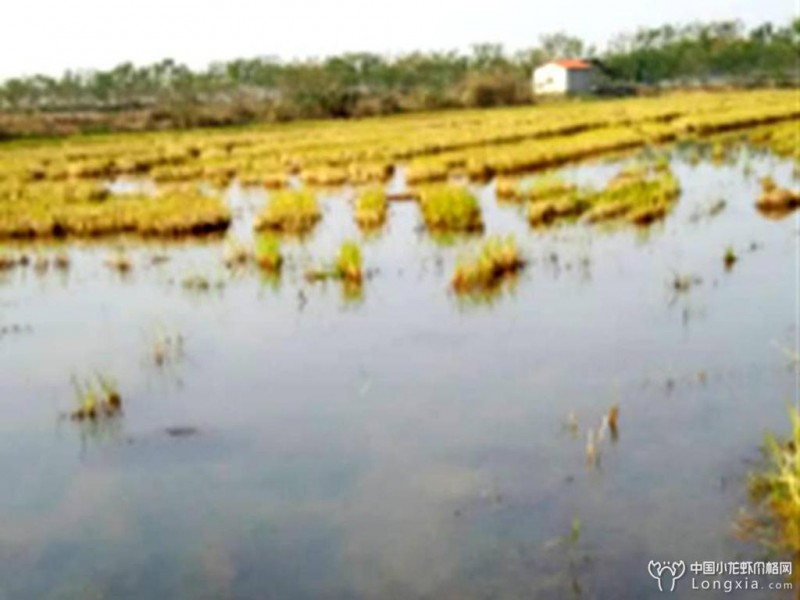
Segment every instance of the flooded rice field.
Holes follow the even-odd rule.
[[[493,181],[470,186],[479,199],[486,234],[513,234],[527,265],[510,281],[484,295],[455,295],[448,285],[457,259],[480,244],[480,236],[434,237],[424,229],[416,202],[391,202],[385,230],[366,236],[354,224],[349,187],[321,193],[322,220],[310,236],[283,242],[285,264],[280,276],[266,276],[253,266],[225,267],[223,241],[163,243],[116,240],[13,247],[31,256],[31,265],[0,273],[0,599],[301,599],[654,598],[662,596],[647,570],[649,560],[709,561],[762,560],[771,555],[759,544],[736,537],[733,523],[748,504],[747,475],[759,464],[765,430],[784,431],[797,382],[791,355],[797,332],[798,220],[765,218],[754,207],[763,175],[791,186],[793,162],[742,146],[721,162],[684,145],[671,149],[671,169],[681,186],[681,197],[667,219],[648,228],[570,224],[533,230],[520,206],[496,200]],[[73,387],[98,375],[112,378],[124,400],[122,414],[105,420],[63,418],[76,408]],[[331,260],[346,239],[360,240],[366,280],[355,292],[332,280],[308,282],[305,271]],[[232,233],[245,242],[253,240],[252,224],[268,193],[232,184],[225,197],[233,212]],[[567,182],[603,185],[631,158],[619,157],[563,168],[560,173]],[[689,598],[698,594],[683,580],[670,597]],[[69,258],[62,266],[37,260],[61,252]],[[108,264],[123,245],[125,268]],[[404,190],[402,168],[387,189]],[[709,590],[702,597],[730,597]],[[775,590],[753,597],[781,597]]]

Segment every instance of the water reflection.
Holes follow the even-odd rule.
[[[749,150],[709,148],[678,144],[673,167],[684,191],[675,211],[661,224],[647,229],[571,224],[534,232],[514,207],[497,205],[491,183],[476,185],[488,234],[514,234],[529,263],[519,276],[476,298],[449,293],[448,282],[458,256],[475,248],[478,238],[434,239],[424,231],[415,203],[393,202],[385,229],[375,236],[359,232],[346,197],[326,191],[324,220],[310,237],[280,240],[285,262],[278,276],[251,265],[227,270],[222,239],[192,244],[125,244],[131,275],[122,281],[103,264],[116,245],[97,241],[71,245],[68,277],[18,268],[2,274],[0,338],[0,470],[6,491],[0,498],[0,598],[60,598],[307,598],[656,597],[642,557],[712,560],[756,553],[730,535],[730,520],[745,500],[743,459],[757,456],[763,429],[781,427],[795,378],[770,341],[790,339],[794,313],[795,234],[789,221],[765,221],[752,207],[758,192],[757,176],[769,173],[786,186],[792,164]],[[69,373],[89,366],[115,373],[126,400],[124,418],[108,433],[52,424],[69,405]],[[360,239],[368,276],[353,298],[339,281],[308,284],[304,272],[328,259],[349,238]],[[616,401],[621,407],[625,435],[602,446],[600,468],[586,469],[585,430],[574,440],[562,430],[565,414],[594,426]],[[228,191],[237,239],[253,241],[249,225],[268,193],[233,185]],[[153,367],[153,324],[187,337],[186,355],[177,372]],[[620,169],[617,160],[564,168],[561,175],[578,184],[602,185]],[[673,275],[701,277],[703,283],[675,291]],[[721,256],[730,244],[740,258],[728,273]],[[402,189],[402,169],[389,185]]]

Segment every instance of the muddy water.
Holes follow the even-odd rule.
[[[792,347],[796,332],[798,220],[767,221],[754,210],[758,176],[770,173],[784,186],[791,181],[791,166],[773,157],[743,153],[726,165],[672,161],[684,193],[670,218],[647,231],[563,226],[547,232],[531,232],[517,207],[497,204],[490,184],[477,187],[489,233],[514,233],[531,263],[514,285],[490,301],[459,300],[446,290],[455,259],[477,242],[466,238],[442,244],[423,233],[415,204],[394,204],[384,234],[362,242],[366,266],[373,271],[360,299],[346,298],[337,284],[307,284],[302,271],[331,259],[343,238],[359,237],[344,190],[327,193],[323,223],[309,239],[284,245],[288,265],[278,283],[250,271],[231,273],[223,268],[221,243],[169,246],[126,244],[135,268],[123,278],[102,264],[118,243],[71,244],[69,272],[13,271],[0,281],[0,600],[20,599],[507,598],[660,598],[646,567],[649,560],[758,560],[765,552],[732,536],[731,522],[746,501],[746,481],[766,429],[786,430],[786,403],[795,397],[795,376],[779,347]],[[94,429],[57,419],[73,407],[69,376],[91,376],[96,371],[114,376],[124,397],[124,418]],[[616,401],[620,407],[619,439],[599,442],[599,467],[586,468],[585,435]],[[233,187],[228,194],[236,213],[235,233],[248,240],[250,219],[266,195]],[[569,179],[601,185],[620,165],[599,162],[563,170]],[[152,358],[158,332],[184,336],[184,353],[159,367]],[[682,295],[669,289],[673,273],[697,275],[703,281]],[[210,278],[211,291],[186,291],[180,281],[196,273]],[[717,198],[727,200],[726,210],[710,218],[701,211]],[[730,244],[741,258],[729,273],[721,259]],[[672,597],[694,598],[686,579]],[[577,435],[564,424],[572,411],[578,420]],[[156,254],[168,254],[168,262],[151,264]]]

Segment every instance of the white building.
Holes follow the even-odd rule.
[[[533,75],[533,94],[566,94],[585,93],[590,91],[595,77],[595,69],[590,63],[577,59],[562,59],[549,62],[535,69]]]

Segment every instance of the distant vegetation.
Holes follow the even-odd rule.
[[[256,121],[281,121],[302,118],[344,118],[443,108],[512,105],[531,101],[529,83],[532,69],[552,57],[569,56],[593,57],[600,60],[609,79],[627,86],[746,85],[787,85],[797,78],[800,18],[781,28],[768,23],[747,31],[739,21],[701,23],[645,29],[615,37],[602,54],[578,38],[562,33],[542,36],[538,46],[508,55],[499,44],[476,44],[470,53],[446,52],[416,52],[391,58],[371,53],[354,53],[322,59],[285,62],[271,56],[212,64],[208,69],[196,72],[170,59],[146,66],[120,65],[108,71],[68,72],[57,78],[40,75],[10,79],[0,84],[0,137],[24,133],[67,133],[78,130],[139,129],[227,125]]]

